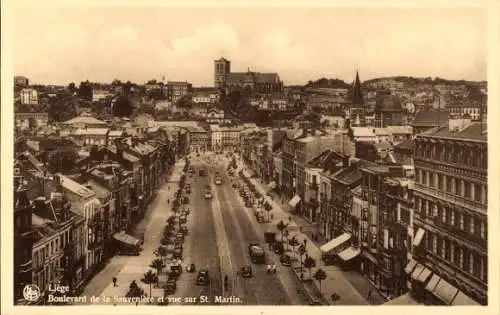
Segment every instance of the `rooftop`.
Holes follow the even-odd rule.
[[[87,188],[75,181],[64,175],[60,174],[58,174],[61,186],[66,189],[75,194],[83,198],[89,198],[95,196],[95,192]]]
[[[102,121],[91,116],[85,115],[81,115],[81,116],[73,118],[67,121],[66,121],[62,123],[68,125],[75,124],[95,124],[106,125],[106,122]]]
[[[430,109],[428,110],[422,110],[417,113],[413,119],[412,126],[417,126],[430,127],[437,126],[439,122],[439,124],[446,124],[449,118],[449,111],[439,110]]]
[[[467,141],[482,142],[487,143],[487,132],[486,134],[487,127],[486,123],[478,122],[472,122],[469,126],[460,131],[450,131],[448,125],[444,126],[437,127],[420,134],[416,137],[436,137],[441,138],[463,140]]]

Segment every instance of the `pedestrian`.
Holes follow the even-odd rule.
[[[372,294],[371,287],[368,292],[368,294],[367,298],[370,303],[372,302]]]
[[[117,285],[117,278],[115,277],[114,276],[112,280],[113,282],[113,286],[116,287]]]
[[[301,282],[305,281],[304,280],[304,273],[302,272],[300,276]]]
[[[271,267],[272,269],[272,273],[274,273],[275,275],[276,271],[276,265],[274,262]]]
[[[168,205],[170,203],[170,199],[168,197],[167,202]]]
[[[267,264],[267,273],[270,274],[271,269],[271,265],[269,264]]]

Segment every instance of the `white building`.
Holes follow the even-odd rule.
[[[21,103],[27,105],[34,105],[38,104],[38,92],[34,89],[30,88],[26,88],[21,90],[20,95]]]

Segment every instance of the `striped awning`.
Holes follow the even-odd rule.
[[[423,271],[418,275],[417,280],[423,283],[431,276],[432,272],[430,269],[424,267]]]
[[[425,231],[424,229],[420,228],[419,228],[416,234],[413,242],[413,246],[419,246],[423,238]]]
[[[320,247],[320,250],[322,253],[326,253],[332,250],[346,242],[350,240],[351,236],[352,235],[348,233],[344,233],[334,239],[330,240],[329,242],[325,244]]]
[[[413,270],[417,264],[418,263],[414,260],[410,260],[410,261],[405,268],[405,272],[408,274],[410,274]]]
[[[119,232],[121,233],[115,233],[113,236],[114,239],[123,243],[127,245],[136,246],[141,242],[136,238],[123,232]]]
[[[424,269],[424,266],[420,264],[417,264],[411,276],[413,280],[416,280],[420,274]]]
[[[295,208],[300,201],[301,201],[301,197],[299,195],[295,195],[289,202],[288,204],[292,207]]]
[[[361,252],[361,251],[359,248],[349,247],[337,255],[344,261],[348,261],[358,256]]]
[[[432,293],[447,305],[450,305],[457,294],[458,290],[458,289],[443,279],[441,278],[432,292]]]

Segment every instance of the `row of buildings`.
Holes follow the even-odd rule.
[[[355,131],[341,131],[336,137],[306,123],[298,124],[295,129],[276,129],[250,134],[242,139],[242,155],[248,166],[273,190],[288,201],[289,210],[309,221],[327,241],[321,248],[325,261],[336,263],[345,268],[354,269],[365,275],[392,304],[436,304],[443,305],[486,304],[488,287],[487,222],[487,144],[486,123],[473,121],[469,118],[452,118],[410,137],[389,139],[373,134],[378,141],[354,137]]]
[[[14,184],[14,288],[16,304],[26,304],[22,292],[25,285],[34,284],[40,288],[42,297],[47,293],[48,285],[57,283],[69,286],[73,294],[78,294],[85,284],[119,248],[137,249],[141,235],[132,235],[134,226],[142,217],[156,187],[165,181],[166,175],[182,150],[182,143],[178,138],[174,140],[166,134],[156,133],[149,137],[121,136],[106,143],[78,142],[62,136],[41,137],[17,137],[15,143]],[[69,162],[61,155],[59,164],[72,164],[63,172],[52,172],[51,152],[63,148],[79,149],[78,157]],[[38,300],[44,304],[44,297]]]

